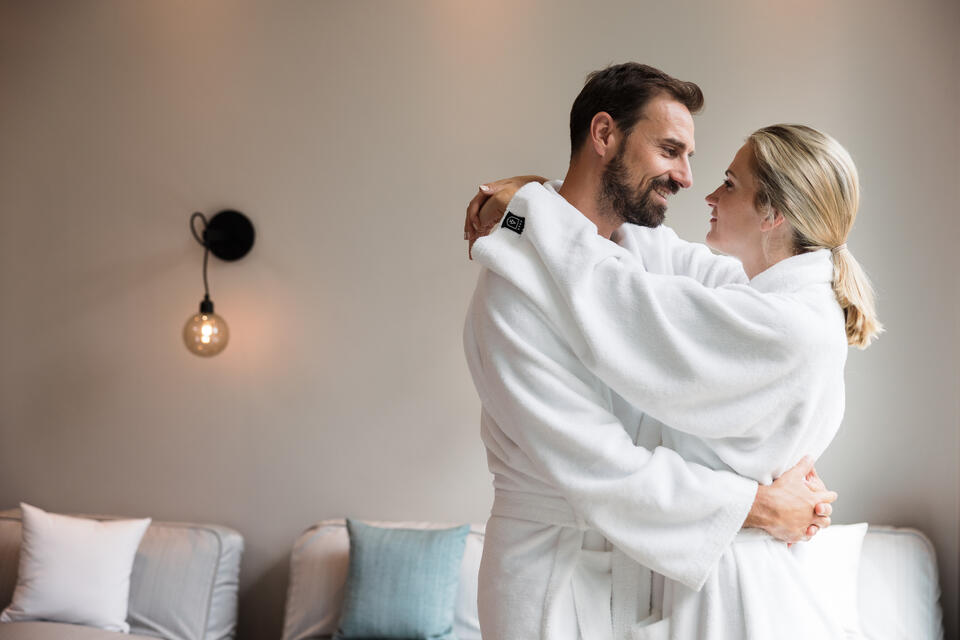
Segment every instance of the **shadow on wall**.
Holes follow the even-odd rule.
[[[238,629],[237,640],[253,640],[282,637],[285,601],[289,577],[289,552],[273,562],[251,583],[239,592]],[[281,620],[280,627],[273,627],[277,620]]]

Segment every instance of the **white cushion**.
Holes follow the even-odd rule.
[[[908,638],[912,640],[942,640],[944,634],[941,621],[940,592],[936,558],[932,542],[918,530],[880,526],[871,526],[864,540],[860,566],[859,593],[861,625],[865,637],[880,640]]]
[[[349,539],[344,519],[323,521],[311,527],[298,538],[291,554],[291,571],[284,622],[283,640],[300,640],[331,635],[336,631],[340,615],[349,565]],[[483,526],[473,524],[466,540],[454,617],[454,632],[459,640],[481,640],[477,610],[477,583],[483,543]],[[420,522],[368,522],[373,526],[418,529],[442,529],[457,525]]]
[[[126,621],[131,571],[138,546],[151,519],[99,521],[53,514],[26,504],[21,504],[23,523],[18,578],[12,602],[0,615],[1,622],[42,620],[86,625],[112,631],[129,632],[129,626]]]
[[[794,556],[804,566],[811,584],[833,613],[833,618],[841,623],[848,637],[861,637],[858,603],[858,579],[862,545],[868,526],[866,522],[852,525],[833,525],[817,533],[810,541],[796,544],[791,547]]]

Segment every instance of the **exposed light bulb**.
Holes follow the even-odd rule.
[[[183,334],[184,343],[190,352],[200,356],[209,357],[220,353],[227,345],[229,338],[229,329],[223,318],[213,312],[213,302],[206,296],[200,305],[200,311],[188,319],[184,327]]]
[[[195,240],[204,248],[203,265],[203,280],[205,296],[200,305],[199,312],[188,319],[183,329],[183,337],[186,347],[194,354],[205,357],[216,355],[226,348],[229,338],[229,329],[224,319],[214,313],[214,305],[210,299],[207,275],[208,258],[211,253],[222,260],[235,261],[246,255],[254,244],[255,232],[251,221],[240,212],[232,210],[219,211],[209,222],[202,212],[195,212],[190,217],[190,230]],[[198,232],[195,223],[199,219],[203,224],[202,232]]]

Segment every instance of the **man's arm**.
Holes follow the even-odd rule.
[[[747,283],[747,278],[741,263],[734,258],[715,254],[704,244],[686,241],[678,237],[674,231],[664,225],[656,228],[641,227],[633,224],[624,224],[617,231],[618,243],[633,254],[641,258],[646,269],[653,273],[689,276],[707,287],[716,287],[721,285]],[[464,226],[464,239],[469,240],[471,249],[475,240],[490,233],[503,217],[512,198],[521,187],[530,182],[547,183],[556,191],[562,186],[562,180],[549,181],[540,176],[527,175],[509,178],[482,185],[468,205]]]
[[[499,276],[486,271],[481,276],[464,332],[467,359],[484,408],[537,471],[539,478],[557,488],[578,515],[638,562],[696,589],[700,586],[756,504],[762,505],[767,486],[758,493],[756,483],[732,474],[685,462],[674,451],[661,447],[652,452],[635,446],[609,408],[609,401],[578,362],[575,355],[557,337],[541,309]],[[806,516],[789,524],[792,539],[800,539],[811,520],[814,501],[795,500],[793,513]]]

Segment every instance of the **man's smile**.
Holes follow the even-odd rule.
[[[654,184],[653,191],[666,203],[669,196],[674,195],[679,189],[669,181],[659,182]]]

